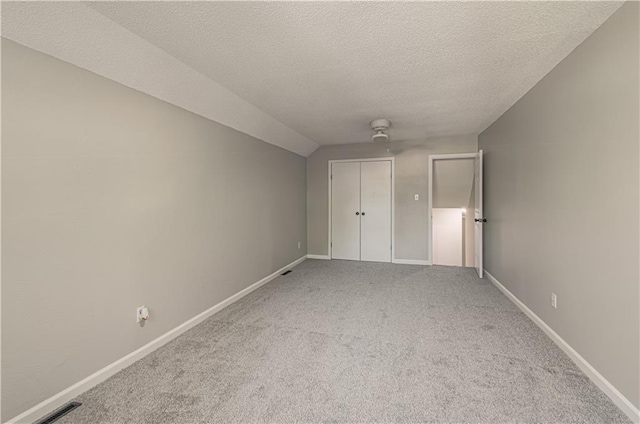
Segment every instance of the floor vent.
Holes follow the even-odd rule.
[[[286,275],[292,272],[291,270],[288,270],[283,273],[280,275]]]
[[[52,423],[56,421],[65,415],[82,405],[82,403],[76,402],[69,402],[57,410],[36,422],[35,424],[48,424]]]

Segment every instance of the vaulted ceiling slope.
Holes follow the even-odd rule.
[[[303,156],[307,156],[318,148],[318,144],[297,132],[206,76],[81,2],[33,2],[29,1],[13,2],[2,1],[2,36],[34,49],[58,58],[220,123]]]
[[[619,8],[622,2],[195,2],[137,2],[41,3],[3,4],[2,34],[20,43],[48,53],[298,153],[308,156],[318,145],[369,142],[371,133],[367,122],[382,116],[392,121],[391,135],[394,140],[414,140],[450,134],[479,133],[494,121]]]

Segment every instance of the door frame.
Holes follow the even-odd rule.
[[[344,159],[334,160],[328,160],[328,167],[327,179],[328,185],[328,232],[327,245],[328,259],[332,259],[332,183],[331,179],[332,163],[350,162],[363,162],[386,161],[391,161],[391,263],[394,263],[395,259],[395,157],[380,157],[378,158]]]
[[[428,249],[428,263],[433,265],[433,219],[432,215],[433,205],[433,179],[434,161],[439,160],[471,159],[476,159],[478,152],[473,153],[438,154],[429,155],[428,168],[428,188],[427,207]]]

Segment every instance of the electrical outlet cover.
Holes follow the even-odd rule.
[[[145,308],[145,306],[141,306],[136,309],[136,322],[138,322],[142,321],[141,317],[143,309]]]

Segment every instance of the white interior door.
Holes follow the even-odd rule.
[[[474,212],[475,234],[475,267],[479,277],[483,279],[483,224],[484,222],[483,213],[483,153],[481,149],[477,155],[475,161],[475,171],[474,175],[475,193],[475,208]]]
[[[332,164],[331,175],[331,257],[335,259],[360,260],[360,179],[360,162],[340,162]]]
[[[361,245],[360,249],[362,261],[391,262],[391,161],[386,161],[361,162]]]

